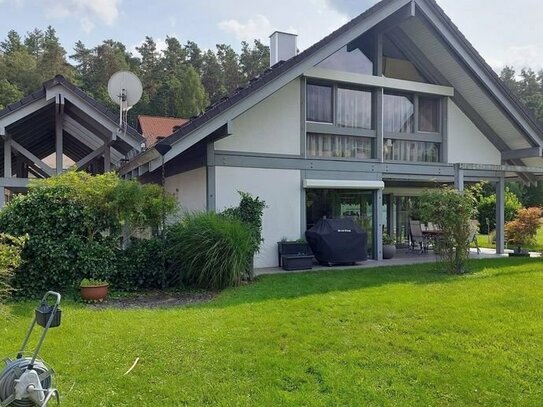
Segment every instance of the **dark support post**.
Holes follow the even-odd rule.
[[[12,155],[11,140],[8,134],[6,134],[4,140],[4,177],[9,178],[11,178],[12,174]]]
[[[56,163],[56,173],[59,174],[63,171],[63,119],[64,103],[64,99],[61,95],[57,95],[56,103],[55,118],[55,141]]]
[[[383,260],[382,243],[382,235],[383,221],[382,217],[383,193],[383,189],[377,189],[374,195],[374,229],[373,234],[374,238],[374,242],[373,247],[375,260],[379,261]]]
[[[505,250],[505,235],[504,231],[505,217],[505,178],[502,173],[499,180],[496,184],[496,254],[503,254]]]
[[[383,98],[384,100],[383,88],[377,88],[374,92],[375,119],[375,128],[376,132],[375,145],[375,157],[379,162],[383,162],[384,158],[384,152],[383,148],[384,142],[383,114]]]
[[[207,201],[207,211],[216,211],[216,200],[215,191],[216,187],[215,176],[215,156],[214,143],[212,140],[207,146],[207,154],[206,177]]]

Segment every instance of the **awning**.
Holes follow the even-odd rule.
[[[362,189],[367,190],[384,189],[384,181],[366,180],[330,180],[308,179],[303,180],[303,187],[307,189],[325,188],[332,189]]]

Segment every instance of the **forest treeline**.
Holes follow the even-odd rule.
[[[121,68],[135,72],[142,81],[144,92],[141,100],[130,112],[130,121],[134,124],[135,115],[143,114],[189,118],[202,112],[206,106],[219,100],[264,70],[269,66],[269,47],[256,40],[251,44],[242,41],[239,54],[228,44],[217,44],[215,49],[203,50],[193,40],[182,44],[176,37],[167,37],[165,50],[159,51],[156,42],[148,35],[136,49],[139,55],[135,55],[121,42],[108,39],[91,49],[78,40],[70,53],[63,48],[54,28],[50,26],[46,30],[35,29],[22,35],[14,30],[9,31],[5,39],[0,42],[0,109],[7,105],[40,88],[41,84],[60,73],[87,93],[111,108],[116,108],[107,93],[107,83],[110,76]]]

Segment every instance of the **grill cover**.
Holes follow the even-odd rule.
[[[306,239],[312,250],[315,257],[320,263],[327,264],[344,264],[367,260],[367,232],[361,228],[351,219],[321,219],[310,229],[306,231]]]

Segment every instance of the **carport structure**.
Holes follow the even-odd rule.
[[[0,135],[2,139],[0,146],[0,175],[0,206],[4,205],[6,197],[26,190],[29,180],[33,178],[46,178],[65,170],[70,160],[77,169],[86,170],[92,173],[102,173],[119,168],[122,163],[142,150],[144,139],[132,126],[119,126],[119,116],[86,94],[62,76],[57,76],[43,84],[42,88],[0,111]]]

